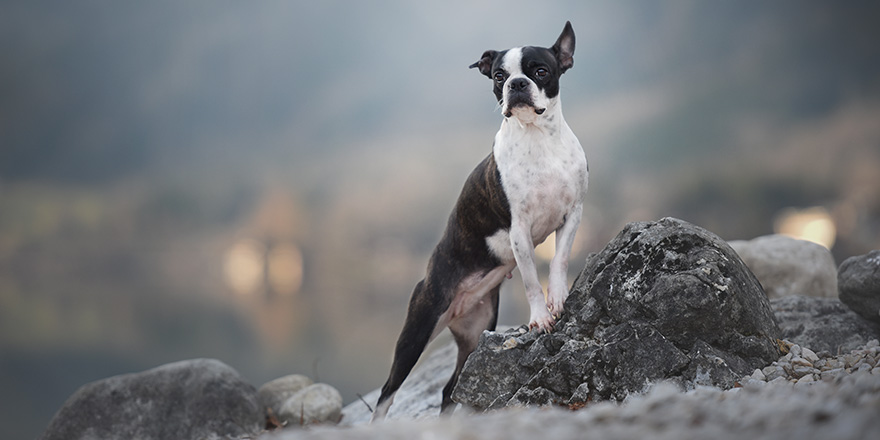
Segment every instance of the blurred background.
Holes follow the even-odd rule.
[[[625,1],[496,2],[320,1],[154,1],[146,2],[6,0],[0,4],[0,438],[36,437],[68,396],[85,382],[195,357],[217,357],[237,369],[255,386],[281,375],[299,372],[339,387],[347,403],[383,384],[412,286],[423,277],[427,260],[466,176],[489,151],[501,118],[488,79],[467,68],[484,50],[553,43],[568,19],[578,35],[574,68],[562,78],[564,116],[582,142],[591,166],[590,190],[571,265],[571,282],[589,253],[598,251],[628,222],[676,215],[731,240],[781,232],[811,239],[829,247],[838,261],[880,246],[880,8],[876,2],[773,1],[769,2]],[[518,276],[504,287],[501,324],[525,324],[527,309]],[[553,250],[544,245],[542,275]]]

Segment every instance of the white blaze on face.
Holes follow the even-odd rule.
[[[518,77],[524,76],[521,69],[522,61],[522,47],[511,48],[505,55],[502,65],[503,69],[509,74],[508,80]]]
[[[512,113],[522,123],[531,123],[539,116],[535,113],[535,109],[546,109],[550,104],[548,99],[532,80],[522,72],[523,47],[517,47],[509,50],[505,53],[502,64],[502,68],[507,72],[508,76],[503,87],[502,100],[502,114]],[[511,110],[508,106],[510,91],[510,82],[519,78],[523,78],[529,82],[529,92],[534,108],[522,107],[517,107]]]
[[[502,114],[508,115],[509,110],[508,106],[510,90],[510,82],[515,79],[520,78],[526,78],[521,69],[522,55],[522,47],[517,47],[509,50],[505,55],[503,60],[502,67],[508,75],[508,77],[503,87],[502,101],[503,103]]]

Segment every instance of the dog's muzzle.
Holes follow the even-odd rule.
[[[520,107],[529,107],[533,108],[536,114],[540,115],[545,112],[546,108],[536,108],[532,94],[532,90],[531,83],[528,79],[520,77],[509,80],[507,87],[507,94],[506,99],[504,117],[511,117],[513,109]]]

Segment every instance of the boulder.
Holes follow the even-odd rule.
[[[784,339],[816,351],[826,351],[832,354],[845,353],[863,346],[870,340],[880,338],[880,326],[861,317],[849,309],[840,300],[828,298],[814,298],[798,296],[790,296],[771,300],[771,304]]]
[[[729,243],[759,280],[769,298],[778,298],[793,295],[826,298],[833,298],[837,296],[838,286],[837,269],[834,259],[829,250],[818,244],[781,235],[768,235],[745,241],[733,241]]]
[[[277,414],[278,419],[287,426],[303,426],[317,424],[336,424],[340,420],[343,401],[341,394],[330,385],[320,383],[307,386],[289,397],[281,406]]]
[[[849,308],[863,317],[876,323],[880,324],[880,250],[875,250],[865,255],[848,258],[840,267],[838,276],[839,294],[840,300],[846,304]]]
[[[219,361],[210,359],[197,359],[169,364],[139,373],[116,376],[84,385],[70,397],[50,422],[46,430],[40,438],[44,440],[115,439],[223,438],[253,435],[260,432],[265,423],[265,416],[258,402],[256,390],[242,379],[235,370]]]
[[[466,362],[452,398],[477,410],[515,405],[558,404],[579,407],[588,401],[622,400],[633,393],[640,393],[658,381],[671,381],[686,389],[706,384],[729,389],[737,380],[779,358],[776,340],[780,334],[762,286],[727,243],[708,231],[678,219],[667,218],[654,222],[631,223],[598,254],[591,256],[573,287],[555,331],[549,334],[528,333],[524,327],[503,332],[483,332],[479,345]]]
[[[297,374],[293,374],[278,378],[273,380],[262,385],[258,390],[258,395],[261,406],[272,413],[277,416],[285,402],[292,396],[301,390],[313,384],[312,380],[305,376]]]

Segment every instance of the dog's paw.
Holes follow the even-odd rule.
[[[550,289],[548,292],[547,303],[547,307],[551,315],[557,317],[561,316],[564,310],[564,304],[567,298],[568,294],[565,290],[558,290]]]
[[[553,317],[545,308],[537,312],[533,310],[531,316],[529,324],[529,329],[530,331],[537,328],[539,332],[549,333],[553,331],[555,321]]]
[[[553,316],[561,316],[564,310],[564,305],[569,293],[564,284],[560,283],[555,283],[552,279],[548,289],[547,302],[547,307]]]

